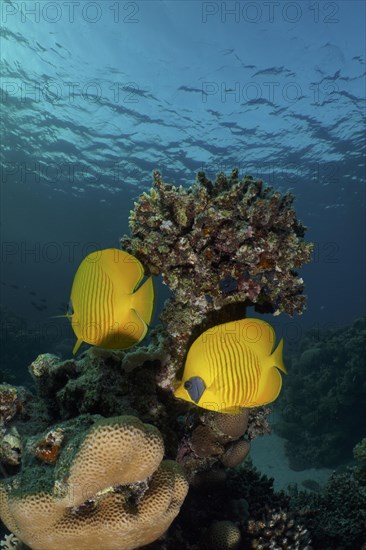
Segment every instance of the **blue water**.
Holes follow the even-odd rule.
[[[298,216],[309,228],[306,238],[316,243],[313,263],[302,270],[309,306],[302,318],[278,320],[289,338],[296,338],[303,327],[327,328],[346,324],[365,313],[365,219],[364,98],[365,82],[364,31],[365,3],[356,1],[322,2],[300,2],[96,1],[63,2],[3,0],[1,7],[3,34],[1,45],[2,66],[1,287],[1,303],[31,323],[46,323],[49,316],[62,313],[69,297],[73,276],[82,257],[95,248],[117,246],[119,237],[128,230],[127,218],[135,198],[150,186],[152,169],[160,169],[165,181],[178,185],[191,185],[197,171],[203,168],[212,179],[218,171],[238,167],[241,175],[248,173],[283,191],[291,189],[295,195]]]
[[[352,461],[352,447],[362,436],[364,412],[361,329],[338,334],[320,331],[349,325],[366,312],[365,293],[366,268],[365,155],[365,1],[294,1],[98,0],[1,0],[0,159],[0,382],[33,385],[27,367],[40,353],[53,352],[63,358],[70,357],[76,339],[67,320],[51,318],[65,313],[75,272],[84,256],[96,249],[119,246],[119,238],[128,231],[128,214],[138,196],[152,185],[152,170],[159,169],[165,182],[189,187],[200,169],[212,180],[220,170],[229,173],[234,166],[283,192],[293,191],[297,216],[308,228],[306,240],[315,242],[313,261],[301,270],[309,303],[303,316],[265,316],[293,354],[279,401],[274,406],[270,422],[276,433],[253,442],[251,458],[261,471],[274,478],[276,490],[295,482],[301,487],[322,486],[332,469]],[[362,515],[361,497],[347,481],[341,506],[336,499],[325,516],[336,541],[338,529],[360,538],[353,516]],[[208,525],[201,510],[197,512],[188,512],[189,530],[177,531],[179,538],[201,536]],[[175,424],[165,403],[155,412],[168,442]],[[158,280],[155,322],[170,291]],[[202,507],[211,521],[215,511],[215,488]],[[302,338],[308,328],[319,329],[319,346],[315,350],[313,334],[305,348]],[[306,351],[325,358],[321,364],[306,363]],[[224,506],[223,517],[231,511],[228,487]],[[7,477],[7,464],[0,463],[0,474]],[[334,352],[326,346],[329,334],[333,339]],[[295,410],[302,423],[296,424],[290,413]],[[303,364],[312,369],[314,384]],[[182,430],[183,415],[175,423]],[[176,436],[181,444],[188,434]],[[343,334],[351,334],[351,347]]]

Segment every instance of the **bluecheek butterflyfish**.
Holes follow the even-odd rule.
[[[154,304],[154,284],[151,276],[139,287],[145,273],[142,264],[133,256],[121,250],[112,248],[93,252],[84,258],[77,271],[73,282],[69,307],[66,316],[70,321],[77,340],[73,350],[73,355],[77,352],[82,342],[109,349],[124,349],[129,348],[138,343],[145,337],[152,317]]]
[[[259,319],[249,318],[219,325],[207,330],[194,341],[188,352],[184,369],[183,379],[175,391],[175,396],[203,408],[224,413],[235,414],[239,413],[241,408],[250,408],[260,406],[274,401],[279,395],[282,385],[281,371],[287,374],[282,357],[283,339],[274,350],[275,333],[271,325]]]

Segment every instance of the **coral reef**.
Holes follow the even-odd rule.
[[[289,358],[291,375],[286,382],[286,392],[282,393],[276,404],[276,409],[280,414],[279,419],[275,426],[276,432],[287,439],[286,448],[292,469],[303,469],[313,467],[333,467],[351,460],[353,446],[365,435],[366,397],[364,352],[366,341],[366,317],[357,320],[350,326],[334,330],[320,331],[308,331],[298,344],[296,352]]]
[[[275,313],[286,312],[290,314],[301,313],[305,304],[302,280],[295,271],[309,261],[312,245],[305,243],[303,239],[305,228],[297,219],[292,206],[293,198],[289,193],[283,196],[247,175],[241,182],[235,168],[228,178],[221,172],[213,184],[202,172],[198,173],[195,183],[188,189],[178,188],[163,182],[158,172],[154,172],[154,184],[149,193],[141,195],[131,213],[129,223],[131,235],[121,238],[121,247],[136,256],[150,273],[162,275],[163,281],[173,292],[173,296],[165,307],[161,317],[167,335],[166,346],[169,351],[169,366],[172,378],[180,368],[189,344],[200,333],[216,324],[245,317],[245,306],[254,305],[257,310]]]
[[[190,345],[200,333],[219,323],[245,318],[247,306],[253,306],[258,312],[300,314],[305,306],[302,280],[295,271],[309,261],[312,247],[303,240],[305,228],[297,219],[292,204],[294,199],[289,193],[283,196],[248,176],[240,181],[235,168],[229,177],[219,173],[215,182],[209,181],[203,172],[198,173],[195,183],[187,189],[163,183],[159,173],[154,171],[154,184],[150,191],[140,196],[130,216],[129,224],[131,235],[122,237],[121,244],[123,248],[138,258],[145,267],[147,274],[162,275],[163,282],[174,292],[160,315],[163,327],[165,353],[161,357],[161,376],[158,383],[161,388],[171,389],[174,380],[184,366],[184,359]],[[231,443],[231,451],[214,437],[210,427],[194,426],[194,433],[185,432],[178,455],[183,458],[191,479],[195,471],[208,470],[228,451],[223,463],[230,466],[244,458],[248,449],[248,443]],[[268,431],[267,417],[270,409],[262,407],[251,414],[248,431],[253,436]],[[154,343],[155,335],[153,330],[151,337]]]
[[[4,522],[18,538],[35,550],[47,550],[61,547],[66,550],[87,549],[97,546],[110,549],[127,550],[137,548],[156,539],[166,530],[177,514],[188,490],[188,485],[181,469],[174,461],[163,461],[164,445],[159,431],[153,426],[144,424],[136,418],[127,416],[104,419],[85,417],[62,425],[64,437],[59,457],[54,465],[36,462],[37,437],[28,439],[23,457],[23,466],[18,476],[0,483],[0,512]],[[80,432],[82,423],[84,430]]]
[[[275,492],[273,486],[274,480],[262,474],[252,465],[250,460],[243,463],[240,467],[234,470],[229,470],[226,481],[227,489],[230,493],[232,499],[244,499],[248,504],[248,515],[246,519],[261,519],[264,512],[271,510],[289,510],[289,497],[283,492]]]
[[[77,359],[62,361],[52,354],[39,355],[29,368],[36,385],[38,396],[47,406],[50,422],[75,417],[81,414],[99,414],[105,417],[124,414],[135,415],[145,422],[153,422],[165,435],[168,456],[172,458],[176,457],[186,471],[191,481],[197,473],[209,469],[218,463],[226,467],[232,467],[242,461],[249,452],[249,441],[269,431],[267,416],[270,412],[268,406],[250,410],[244,409],[241,415],[225,415],[196,408],[182,415],[187,407],[176,400],[169,388],[159,388],[165,351],[160,349],[160,360],[156,348],[152,345],[142,347],[132,352],[116,352],[91,348]],[[55,450],[50,441],[43,441],[39,446],[39,456],[45,456]],[[147,360],[151,346],[153,361]],[[112,384],[115,391],[110,391]],[[247,440],[240,439],[245,435]]]
[[[249,531],[249,522],[272,521],[270,514],[287,514],[287,523],[293,521],[291,536],[294,543],[302,524],[297,515],[290,513],[288,498],[273,491],[272,481],[253,470],[247,457],[252,439],[270,431],[268,422],[269,408],[243,409],[240,415],[222,414],[200,409],[174,398],[174,379],[179,378],[189,346],[201,333],[217,324],[244,318],[248,307],[267,313],[301,313],[305,305],[302,280],[296,271],[310,259],[312,246],[303,240],[305,229],[295,216],[291,194],[282,195],[247,176],[239,182],[237,169],[228,177],[221,173],[213,183],[200,172],[192,187],[185,189],[166,184],[155,171],[153,189],[139,198],[130,217],[131,236],[121,238],[122,247],[142,261],[147,274],[160,274],[173,293],[163,310],[160,324],[150,332],[150,343],[128,351],[109,351],[93,347],[76,358],[63,360],[51,353],[36,355],[29,368],[36,391],[24,404],[22,411],[17,411],[18,392],[3,390],[3,418],[7,436],[15,419],[17,431],[8,450],[8,475],[0,484],[0,514],[14,535],[34,550],[96,548],[127,550],[148,544],[147,550],[201,550],[205,547],[227,549],[249,549],[260,534]]]
[[[269,424],[268,418],[272,411],[269,406],[263,406],[254,409],[250,409],[248,423],[248,427],[247,431],[248,435],[251,440],[263,435],[267,434],[271,434],[271,428]]]
[[[292,487],[290,504],[293,511],[301,511],[303,521],[311,532],[314,548],[325,550],[352,550],[364,548],[366,541],[366,479],[363,460],[354,466],[343,471],[333,472],[323,491],[319,493],[298,491],[297,487]],[[354,451],[356,456],[360,448],[356,446]]]
[[[178,405],[170,390],[159,388],[157,381],[161,375],[161,363],[159,359],[159,348],[151,346],[142,346],[130,352],[120,352],[91,348],[76,358],[63,361],[51,354],[44,354],[37,357],[29,367],[36,387],[38,405],[46,408],[48,422],[36,427],[37,432],[56,422],[86,414],[97,414],[107,417],[122,415],[137,415],[142,421],[155,424],[164,434],[167,454],[170,458],[175,458],[178,442],[177,418],[179,414]],[[23,433],[29,433],[28,424],[22,427]]]
[[[38,395],[47,405],[48,414],[54,419],[68,418],[87,413],[100,414],[106,417],[121,414],[136,414],[135,402],[142,418],[147,415],[149,410],[153,410],[154,406],[159,409],[155,388],[156,364],[153,352],[151,361],[145,360],[150,348],[142,347],[130,353],[103,350],[96,348],[91,348],[76,359],[69,359],[62,362],[57,356],[50,354],[44,354],[37,357],[32,363],[29,368],[35,383]],[[143,395],[146,399],[141,403],[138,398]],[[113,385],[114,391],[109,391]]]
[[[255,548],[311,549],[310,530],[307,524],[307,515],[303,516],[302,510],[290,510],[290,498],[282,492],[277,494],[273,488],[273,480],[261,474],[247,461],[238,468],[227,470],[219,470],[224,477],[213,475],[218,471],[214,470],[204,473],[205,482],[198,484],[198,475],[195,483],[191,488],[178,517],[169,532],[171,544],[166,546],[151,545],[148,550],[159,550],[172,548],[183,532],[185,540],[177,546],[181,549],[198,550],[219,548],[230,549],[226,537],[211,537],[212,528],[226,525],[228,531],[234,534],[232,542],[234,546],[241,540],[239,546],[240,550],[248,550]],[[288,541],[281,546],[285,535]],[[258,542],[262,536],[264,541]],[[319,550],[321,547],[313,546]],[[222,529],[222,534],[226,531]]]

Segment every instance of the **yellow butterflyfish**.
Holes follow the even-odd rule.
[[[275,333],[271,325],[261,320],[253,318],[248,318],[219,325],[207,330],[194,341],[188,352],[184,369],[183,379],[175,391],[175,396],[206,409],[224,413],[235,414],[239,413],[241,408],[250,408],[260,406],[274,401],[279,395],[282,385],[282,378],[279,370],[287,374],[282,358],[283,342],[282,338],[274,352]]]
[[[82,342],[109,349],[126,349],[140,342],[146,335],[153,311],[154,301],[154,284],[151,276],[140,286],[139,285],[144,275],[143,265],[133,256],[121,250],[112,248],[93,252],[84,258],[77,271],[73,282],[69,307],[66,317],[70,320],[77,340],[73,350],[73,355],[77,352]]]

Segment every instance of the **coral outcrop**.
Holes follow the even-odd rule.
[[[154,183],[149,193],[143,193],[136,202],[129,221],[131,236],[124,236],[121,240],[122,248],[136,256],[145,267],[147,274],[161,275],[164,283],[174,292],[160,315],[163,327],[165,353],[161,359],[160,387],[171,389],[173,381],[184,366],[184,359],[190,344],[203,332],[214,325],[246,317],[246,307],[253,306],[258,312],[300,314],[305,306],[302,280],[296,271],[310,260],[312,245],[304,241],[305,228],[297,219],[292,204],[294,199],[290,194],[282,195],[247,176],[240,180],[235,168],[229,177],[219,173],[214,183],[208,180],[203,172],[198,173],[195,183],[186,189],[165,183],[158,172],[154,172]],[[178,455],[192,474],[195,467],[199,470],[208,469],[227,453],[221,464],[232,466],[245,457],[250,444],[244,442],[232,443],[230,452],[227,444],[214,437],[211,426],[195,426],[191,434],[186,430]],[[262,407],[251,414],[248,429],[252,434],[269,431],[265,421],[270,409]],[[155,334],[153,330],[151,337],[154,343]]]
[[[282,195],[248,176],[239,181],[238,172],[235,168],[228,178],[221,172],[214,183],[208,180],[203,172],[199,172],[195,182],[188,190],[165,183],[158,172],[154,172],[154,184],[150,191],[140,196],[130,216],[129,224],[131,235],[121,238],[122,248],[135,255],[151,274],[160,274],[173,293],[161,316],[168,340],[166,344],[170,354],[169,365],[173,376],[181,367],[190,340],[215,324],[245,317],[245,306],[253,305],[259,311],[278,313],[301,313],[305,304],[303,280],[297,275],[297,270],[310,260],[312,246],[303,240],[305,228],[297,219],[292,205],[293,197],[289,194]]]
[[[66,550],[98,548],[122,550],[130,550],[149,543],[164,533],[177,514],[188,490],[188,484],[180,467],[173,461],[162,461],[164,450],[163,440],[158,430],[152,426],[144,424],[136,418],[127,416],[107,419],[84,417],[63,426],[64,436],[59,457],[53,465],[37,462],[36,451],[38,437],[27,440],[22,469],[15,477],[2,482],[0,486],[0,513],[6,526],[22,541],[34,550],[48,550],[52,548],[62,548]]]

